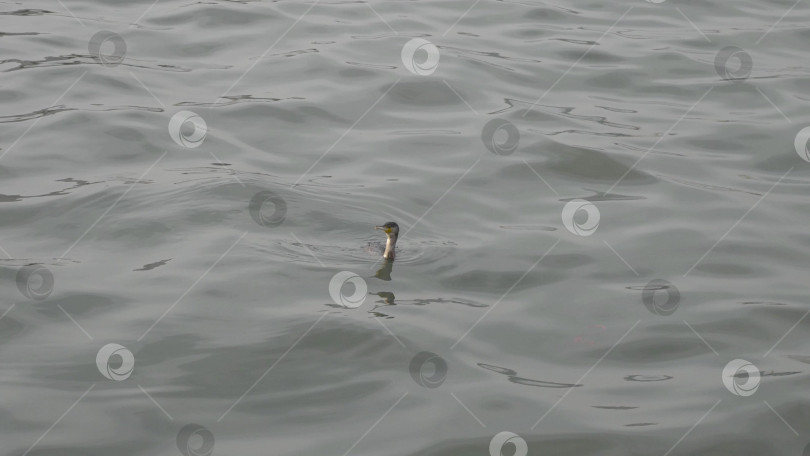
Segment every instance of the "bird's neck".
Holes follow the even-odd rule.
[[[394,259],[395,255],[395,247],[397,239],[397,236],[389,236],[386,243],[386,246],[383,257],[386,259]]]

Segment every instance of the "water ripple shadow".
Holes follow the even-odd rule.
[[[491,371],[507,376],[510,382],[530,386],[549,388],[567,388],[580,387],[585,385],[579,384],[553,382],[536,379],[531,379],[517,376],[517,372],[511,369],[483,363],[477,363],[478,366]]]

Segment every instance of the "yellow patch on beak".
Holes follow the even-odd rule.
[[[390,228],[385,228],[384,231],[388,234],[390,234],[392,231],[392,229]]]

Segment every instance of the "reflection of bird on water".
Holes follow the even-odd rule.
[[[381,280],[386,281],[391,281],[391,274],[393,266],[393,260],[389,259],[385,259],[382,267],[376,272],[375,277]]]
[[[387,240],[385,250],[383,254],[383,258],[389,260],[393,260],[395,257],[395,248],[398,237],[399,231],[399,226],[394,222],[388,222],[381,226],[375,226],[375,230],[376,229],[384,230],[387,236]]]

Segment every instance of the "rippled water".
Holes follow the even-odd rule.
[[[810,454],[807,260],[810,256],[810,178],[807,41],[810,4],[790,1],[701,2],[385,1],[380,2],[29,0],[2,2],[0,190],[3,301],[0,305],[0,438],[4,455],[318,455],[611,455]],[[391,219],[402,227],[395,263],[381,261],[384,234],[372,228]]]

